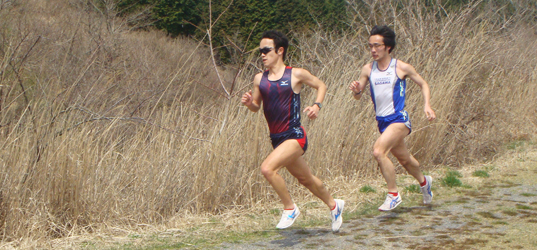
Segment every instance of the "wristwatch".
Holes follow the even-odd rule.
[[[318,102],[315,102],[314,105],[317,105],[319,108],[320,110],[322,108],[322,104]]]

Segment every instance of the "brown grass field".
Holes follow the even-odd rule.
[[[239,102],[241,94],[250,88],[254,74],[262,69],[257,52],[244,54],[247,63],[241,66],[229,65],[214,67],[207,39],[200,42],[185,38],[170,38],[160,31],[138,31],[127,25],[128,17],[116,18],[112,1],[72,0],[0,0],[0,247],[31,248],[52,240],[91,234],[118,234],[163,228],[179,228],[192,226],[190,219],[273,206],[279,199],[259,172],[259,165],[271,149],[265,120],[261,112],[252,113]],[[297,39],[288,65],[308,69],[328,85],[328,94],[319,118],[314,121],[302,120],[308,134],[309,148],[305,156],[315,175],[324,180],[335,197],[344,197],[363,186],[359,181],[379,180],[380,174],[371,153],[372,144],[378,136],[372,103],[368,97],[356,102],[346,88],[350,82],[358,78],[360,67],[371,60],[367,46],[368,31],[374,24],[389,24],[396,30],[398,43],[393,56],[413,65],[430,85],[437,121],[429,122],[424,118],[422,97],[418,86],[410,81],[406,109],[410,114],[414,131],[406,139],[411,151],[427,172],[446,167],[456,168],[489,161],[500,155],[508,142],[535,139],[537,102],[537,7],[534,1],[514,1],[507,7],[476,1],[454,13],[446,14],[440,5],[433,5],[429,13],[409,0],[402,0],[398,9],[381,1],[367,0],[371,10],[367,14],[353,10],[354,0],[349,7],[355,18],[348,33],[340,34],[323,31],[293,34]],[[283,170],[293,198],[299,201],[310,200],[312,196]],[[313,103],[313,91],[307,89],[302,92],[302,104]],[[512,15],[505,15],[508,8],[516,8]],[[229,224],[240,220],[230,215]]]

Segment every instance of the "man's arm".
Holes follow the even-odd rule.
[[[399,64],[401,68],[405,75],[405,77],[407,76],[413,81],[421,88],[424,101],[424,111],[428,120],[431,121],[435,119],[436,117],[434,110],[431,108],[430,103],[430,89],[428,83],[420,76],[412,65],[399,61]]]
[[[313,75],[307,70],[298,68],[294,68],[292,72],[293,72],[293,76],[297,78],[299,84],[305,84],[317,90],[317,95],[315,103],[323,103],[325,95],[327,91],[327,86],[320,79]],[[305,108],[303,112],[305,112],[310,119],[316,119],[320,110],[319,105],[313,105]]]
[[[253,91],[251,90],[243,94],[241,101],[242,104],[246,106],[253,112],[257,112],[260,108],[260,107],[262,100],[260,93],[259,87],[262,76],[262,73],[258,73],[254,78],[254,86]]]
[[[349,89],[352,91],[353,96],[356,100],[360,99],[363,93],[363,91],[369,80],[369,77],[371,69],[371,64],[367,64],[362,67],[362,68],[359,79],[358,81],[354,81],[349,85]]]

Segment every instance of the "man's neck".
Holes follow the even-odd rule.
[[[286,65],[282,62],[284,61],[278,61],[274,66],[268,67],[269,73],[269,75],[278,76],[282,75],[284,73],[282,73],[285,69]]]
[[[384,70],[387,69],[390,63],[392,58],[391,57],[390,55],[389,55],[385,57],[380,60],[377,61],[378,67],[380,70]]]

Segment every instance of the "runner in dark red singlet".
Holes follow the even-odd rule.
[[[285,65],[284,61],[288,46],[288,40],[282,33],[275,31],[267,31],[263,35],[260,45],[260,50],[263,63],[267,70],[255,76],[253,90],[246,93],[242,96],[241,102],[253,112],[258,112],[263,102],[265,117],[267,121],[274,150],[266,157],[261,166],[261,171],[279,196],[284,206],[284,211],[280,221],[276,227],[282,229],[291,226],[300,213],[298,208],[291,198],[284,180],[277,172],[284,166],[297,180],[330,207],[332,222],[332,228],[334,232],[338,231],[342,223],[342,213],[345,201],[333,198],[320,180],[312,174],[310,169],[302,156],[307,148],[307,140],[305,131],[300,122],[300,92],[304,84],[317,90],[316,101],[310,106],[306,107],[304,111],[310,119],[314,119],[318,116],[327,88],[323,82],[306,70],[298,68],[292,68]]]
[[[296,139],[305,152],[307,148],[307,141],[304,129],[300,124],[300,94],[293,91],[291,81],[292,71],[292,67],[287,66],[281,79],[274,81],[268,80],[269,71],[264,71],[259,87],[260,92],[264,105],[264,113],[270,130],[273,147],[275,148],[287,139]]]

